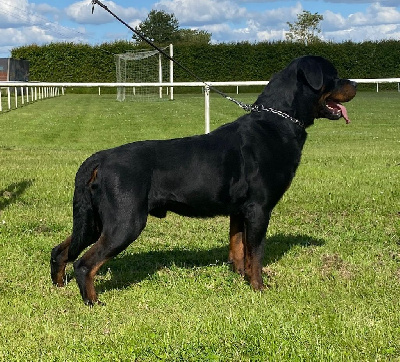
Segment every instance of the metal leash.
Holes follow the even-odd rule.
[[[92,0],[92,15],[94,11],[94,5],[98,5],[108,12],[111,15],[130,30],[138,36],[145,42],[162,54],[169,60],[175,63],[198,81],[203,83],[207,88],[212,90],[223,97],[230,101],[231,101],[247,112],[267,112],[271,113],[276,114],[286,119],[290,120],[294,123],[304,128],[304,123],[292,117],[286,113],[280,111],[272,108],[266,108],[263,106],[253,105],[244,103],[229,96],[215,87],[205,81],[188,68],[182,64],[172,57],[162,49],[156,45],[144,35],[138,31],[133,28],[114,13],[105,5],[101,1],[97,0]]]
[[[210,84],[206,82],[198,76],[192,71],[172,57],[162,49],[156,45],[144,35],[138,31],[133,28],[114,13],[105,5],[101,1],[97,0],[92,0],[92,15],[94,11],[94,5],[98,5],[108,12],[111,15],[130,30],[138,36],[145,42],[162,54],[169,60],[174,62],[188,73],[198,81],[203,83],[207,87],[225,98],[233,102],[246,111],[249,112],[252,110],[252,106],[244,103],[233,98],[229,96]]]

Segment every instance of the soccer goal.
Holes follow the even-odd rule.
[[[173,82],[173,62],[161,53],[156,50],[137,50],[115,55],[116,71],[117,83],[152,83]],[[173,99],[173,91],[172,87],[151,87],[141,86],[139,87],[118,87],[117,92],[117,101],[123,101],[127,100],[136,101],[152,101],[166,99]],[[173,57],[173,45],[171,44],[162,50],[168,51],[171,58]]]

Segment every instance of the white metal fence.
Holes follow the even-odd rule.
[[[205,131],[207,134],[210,130],[210,104],[209,99],[210,93],[208,88],[203,82],[183,82],[145,83],[51,83],[39,82],[35,83],[31,82],[0,82],[0,112],[4,111],[3,102],[3,97],[6,97],[7,110],[18,108],[19,104],[23,105],[43,99],[57,96],[64,95],[66,88],[78,87],[89,88],[98,88],[99,95],[101,95],[101,88],[134,87],[166,87],[171,90],[175,87],[201,87],[205,89]],[[210,86],[218,87],[225,86],[235,86],[237,94],[239,91],[239,87],[248,86],[265,86],[269,81],[239,81],[235,82],[206,82]],[[383,79],[351,79],[360,84],[376,84],[376,90],[378,93],[380,84],[397,83],[397,89],[400,93],[400,78],[387,78]],[[173,91],[168,92],[170,99],[173,99]],[[14,97],[14,102],[11,101]]]
[[[13,82],[0,82],[0,112],[4,111],[3,102],[3,96],[6,100],[7,110],[11,110],[13,108],[18,108],[19,104],[23,105],[43,99],[60,95],[60,87],[56,86],[49,86],[44,83]]]

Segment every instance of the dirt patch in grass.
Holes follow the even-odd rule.
[[[339,277],[345,280],[348,280],[352,278],[354,274],[349,263],[345,262],[339,254],[336,253],[332,254],[326,254],[322,256],[321,276],[325,279],[333,279]]]

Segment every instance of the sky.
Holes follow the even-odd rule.
[[[287,22],[295,23],[298,14],[305,10],[323,15],[320,38],[327,41],[341,42],[350,40],[356,42],[390,39],[400,40],[400,0],[308,0],[304,1],[246,0],[122,0],[110,1],[102,0],[102,3],[133,27],[144,21],[151,10],[161,10],[174,14],[181,28],[204,30],[212,34],[212,43],[245,41],[252,42],[284,40],[288,27]],[[0,58],[10,57],[12,48],[33,44],[46,44],[54,42],[71,42],[97,44],[119,40],[130,40],[132,34],[128,29],[114,19],[103,9],[96,5],[92,14],[91,0],[74,1],[66,0],[0,0]]]

